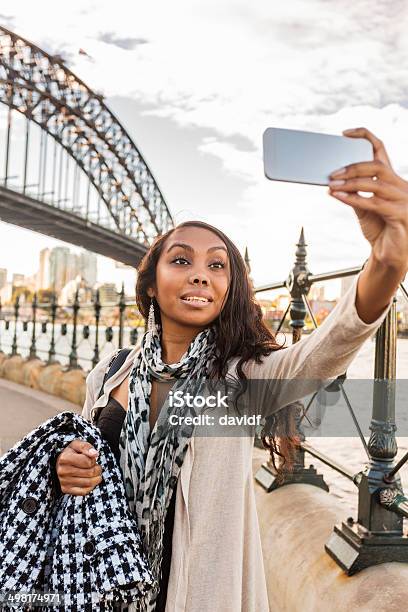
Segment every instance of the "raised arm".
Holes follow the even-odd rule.
[[[396,174],[392,167],[383,143],[366,128],[357,128],[343,132],[347,137],[367,139],[373,146],[373,160],[354,164],[334,171],[330,176],[329,194],[354,210],[364,236],[371,245],[371,254],[363,270],[354,281],[351,288],[320,327],[308,337],[288,348],[272,353],[261,366],[254,364],[250,367],[250,378],[268,381],[261,385],[258,394],[262,413],[266,415],[316,390],[319,386],[317,382],[337,377],[344,372],[365,340],[374,333],[386,316],[399,283],[404,279],[408,266],[408,182]],[[277,379],[288,381],[277,385]]]
[[[334,171],[331,175],[329,185],[329,195],[352,208],[357,216],[362,233],[371,246],[371,253],[360,279],[356,304],[361,319],[369,323],[375,320],[394,294],[399,284],[405,276],[408,266],[408,182],[395,173],[392,166],[383,142],[365,128],[358,128],[342,132],[347,136],[353,138],[366,138],[373,146],[373,161],[356,163]]]
[[[266,416],[296,400],[301,399],[319,388],[325,383],[344,373],[362,345],[377,329],[385,318],[392,303],[391,297],[376,319],[369,323],[362,320],[356,308],[357,290],[364,271],[354,278],[351,286],[322,324],[315,331],[289,347],[273,352],[268,356],[263,358],[263,363],[248,362],[246,373],[254,390],[257,410]]]

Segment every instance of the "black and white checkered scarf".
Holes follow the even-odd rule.
[[[141,341],[141,349],[137,356],[129,377],[129,398],[127,415],[121,432],[119,445],[120,453],[120,463],[130,510],[136,517],[144,543],[153,576],[159,581],[161,569],[165,517],[184,457],[194,430],[194,425],[177,424],[173,426],[169,420],[169,415],[192,416],[197,414],[193,407],[184,406],[180,407],[170,406],[168,395],[152,430],[149,444],[150,425],[149,420],[151,385],[152,377],[161,380],[176,379],[172,389],[173,393],[180,390],[197,396],[204,388],[204,380],[208,379],[210,369],[216,354],[216,330],[213,325],[201,332],[194,338],[186,352],[178,363],[168,365],[162,361],[161,335],[160,327],[146,332]],[[134,604],[130,610],[149,612],[154,610],[158,591],[154,591],[142,600]]]

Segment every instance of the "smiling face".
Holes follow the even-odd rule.
[[[197,333],[211,324],[219,315],[226,300],[230,279],[230,265],[226,245],[215,233],[203,228],[191,226],[175,230],[166,241],[156,267],[156,286],[148,290],[149,297],[154,296],[159,304],[163,331],[177,332],[187,328]]]

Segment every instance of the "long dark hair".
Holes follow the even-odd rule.
[[[240,357],[236,367],[239,380],[247,381],[243,366],[249,359],[262,364],[262,356],[267,356],[273,351],[282,349],[283,345],[277,342],[274,333],[264,324],[261,307],[255,300],[245,263],[239,251],[232,241],[220,230],[207,223],[199,221],[188,221],[178,225],[156,238],[138,266],[138,275],[136,287],[136,302],[141,315],[147,319],[151,301],[147,290],[156,285],[156,267],[166,242],[175,230],[187,227],[199,227],[210,231],[217,235],[225,244],[229,258],[231,275],[229,288],[225,302],[217,319],[212,322],[217,331],[216,339],[217,357],[214,363],[214,374],[222,379],[226,376],[230,359],[236,357]],[[268,419],[267,433],[262,436],[263,446],[270,451],[272,461],[279,478],[282,479],[283,468],[288,469],[292,468],[298,438],[295,432],[293,412],[284,408]],[[153,299],[155,318],[161,325],[160,310],[157,301]],[[276,455],[281,459],[276,462]]]

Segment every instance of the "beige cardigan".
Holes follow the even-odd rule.
[[[205,437],[193,436],[182,465],[177,485],[172,557],[168,589],[166,612],[267,612],[274,607],[269,608],[254,490],[252,467],[253,437]],[[320,327],[297,343],[263,358],[263,364],[248,362],[245,372],[251,379],[330,379],[344,373],[363,342],[375,332],[388,312],[391,302],[375,322],[366,325],[359,317],[355,307],[357,275],[350,288]],[[139,349],[138,345],[132,350],[123,366],[106,384],[103,397],[96,401],[110,355],[103,359],[88,375],[86,399],[82,414],[89,421],[91,408],[106,405],[110,393],[128,374]],[[298,398],[286,395],[277,401],[272,396],[259,398],[263,414],[267,414]],[[233,373],[238,358],[231,361],[229,372]],[[284,564],[291,561],[283,558]]]

